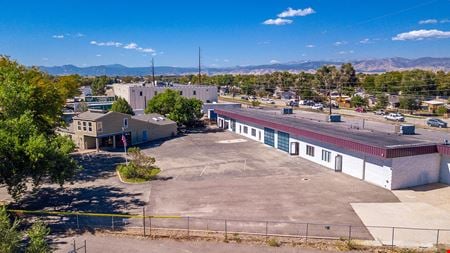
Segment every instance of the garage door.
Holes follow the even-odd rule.
[[[391,172],[390,168],[381,166],[375,165],[371,163],[366,163],[365,170],[365,181],[369,182],[376,185],[380,186],[384,188],[390,189]]]
[[[266,145],[270,145],[270,146],[274,147],[274,139],[275,139],[274,135],[275,131],[272,129],[268,128],[264,128],[264,142]]]

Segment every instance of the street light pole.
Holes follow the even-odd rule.
[[[124,155],[126,163],[126,165],[128,165],[127,156],[127,143],[125,133],[125,127],[122,127],[122,141],[124,145]]]

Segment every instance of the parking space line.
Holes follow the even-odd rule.
[[[200,175],[200,178],[202,176],[205,171],[207,167],[208,166],[205,166]]]

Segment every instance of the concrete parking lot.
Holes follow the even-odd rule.
[[[145,153],[156,158],[158,164],[162,169],[162,176],[172,179],[164,181],[155,181],[151,183],[151,192],[147,210],[155,214],[252,220],[266,220],[363,225],[349,203],[362,202],[397,202],[398,200],[391,192],[346,175],[333,172],[311,162],[298,158],[290,157],[288,154],[228,132],[218,132],[216,133],[198,133],[170,140],[146,149]]]

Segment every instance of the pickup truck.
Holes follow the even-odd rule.
[[[402,122],[405,120],[403,116],[401,114],[397,113],[391,113],[383,117],[387,120]]]

